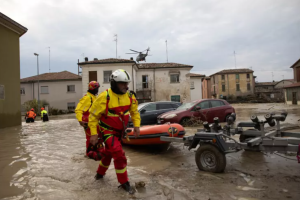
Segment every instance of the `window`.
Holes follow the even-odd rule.
[[[191,81],[190,84],[190,89],[194,89],[195,88],[194,85],[194,81]]]
[[[89,82],[93,81],[97,81],[97,71],[89,71]]]
[[[240,85],[238,84],[236,84],[236,91],[240,91]]]
[[[68,85],[67,88],[67,92],[75,92],[75,85]]]
[[[171,101],[174,102],[180,102],[180,95],[172,95],[171,97]]]
[[[250,77],[250,74],[247,74],[247,79],[251,78]]]
[[[179,83],[179,74],[171,74],[170,77],[170,82],[173,83]]]
[[[200,103],[196,106],[200,106],[201,110],[210,108],[209,101],[205,101]]]
[[[112,73],[112,71],[103,71],[103,78],[104,76],[103,80],[105,80],[102,82],[106,83],[109,83],[110,81],[110,77]]]
[[[49,94],[48,87],[49,86],[41,86],[41,94]]]
[[[169,109],[173,109],[173,106],[171,104],[165,103],[166,104],[159,103],[158,106],[158,110]]]
[[[236,82],[239,82],[239,74],[236,74]]]
[[[214,100],[212,101],[211,102],[212,107],[218,107],[226,105],[221,101]]]
[[[143,89],[147,89],[148,87],[148,75],[143,75],[142,78],[142,87]]]
[[[225,75],[221,75],[221,79],[224,80],[225,80]]]
[[[75,102],[68,102],[67,104],[68,110],[75,110]]]
[[[250,91],[251,90],[250,83],[247,83],[247,90]]]
[[[223,83],[222,88],[222,92],[225,92],[225,85]]]
[[[20,94],[23,95],[25,95],[25,88],[21,88],[20,90]]]
[[[4,85],[0,85],[0,99],[4,100],[5,98],[5,89]]]
[[[156,104],[152,103],[153,104],[150,104],[144,107],[143,109],[147,111],[152,111],[156,110]]]

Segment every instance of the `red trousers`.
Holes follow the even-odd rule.
[[[109,167],[112,157],[114,160],[114,164],[117,177],[119,183],[122,184],[126,183],[128,181],[127,168],[127,160],[125,156],[125,154],[122,148],[121,142],[119,141],[118,137],[114,136],[110,136],[105,142],[105,149],[102,155],[103,156],[101,160],[98,168],[97,173],[101,175],[105,175],[106,172]]]

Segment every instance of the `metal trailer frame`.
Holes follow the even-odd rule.
[[[280,122],[284,122],[288,113],[283,113],[279,114],[265,114],[265,121],[259,119],[254,115],[250,118],[253,122],[241,122],[237,124],[237,128],[232,128],[235,118],[235,114],[232,115],[224,126],[219,125],[219,119],[214,117],[214,123],[210,124],[210,125],[206,122],[203,123],[205,129],[198,129],[194,136],[186,136],[182,138],[177,138],[161,136],[160,139],[163,141],[170,142],[183,143],[189,150],[194,149],[199,145],[199,147],[196,152],[195,159],[199,169],[201,170],[213,172],[223,172],[226,166],[226,159],[225,154],[230,153],[237,152],[243,149],[253,151],[276,152],[274,151],[283,152],[299,152],[300,146],[300,133],[285,132],[281,131],[284,127],[280,127]],[[268,131],[264,126],[267,124],[271,127],[277,126],[275,130]],[[240,133],[240,142],[230,136]],[[253,129],[243,130],[243,128],[251,128]],[[298,158],[298,162],[300,162],[299,157]]]

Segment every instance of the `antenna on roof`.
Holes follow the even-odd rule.
[[[116,42],[116,58],[118,58],[117,55],[117,40],[118,42],[117,34],[115,34],[114,37],[115,37],[114,41]]]
[[[166,43],[166,52],[167,62],[168,64],[168,53],[167,40],[165,41]]]
[[[272,70],[272,80],[274,83],[274,74]]]
[[[235,70],[236,68],[236,54],[234,50],[234,54],[235,64]]]

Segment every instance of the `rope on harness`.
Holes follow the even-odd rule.
[[[172,133],[172,138],[173,136],[173,127],[172,127],[170,122],[166,123],[169,125]]]

